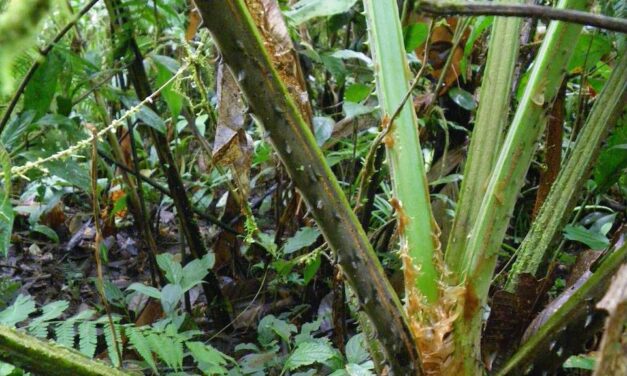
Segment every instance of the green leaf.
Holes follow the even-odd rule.
[[[356,2],[356,0],[301,0],[292,6],[292,10],[286,11],[285,14],[291,20],[294,25],[298,25],[316,17],[329,16],[340,13],[347,12]]]
[[[225,375],[229,372],[225,367],[229,361],[235,363],[234,359],[229,357],[211,346],[197,341],[185,342],[195,360],[199,363],[199,368],[207,375]]]
[[[109,321],[107,321],[103,329],[105,340],[107,347],[107,353],[112,364],[117,368],[121,366],[121,360],[117,350],[118,348],[121,354],[123,349],[121,342],[121,337],[120,333],[119,326],[116,324],[111,325]],[[115,330],[115,341],[113,334]]]
[[[304,284],[307,285],[313,278],[316,274],[318,270],[321,265],[321,257],[319,253],[314,259],[308,262],[305,266],[303,270],[303,276]]]
[[[369,354],[366,348],[366,340],[364,334],[360,333],[361,334],[357,334],[350,338],[346,345],[346,357],[348,362],[351,363],[360,364],[364,362],[369,359]]]
[[[415,23],[405,27],[403,30],[404,45],[407,52],[410,52],[414,50],[424,43],[425,43],[428,37],[429,27],[426,23]]]
[[[41,322],[48,321],[56,319],[64,313],[69,306],[69,302],[65,300],[58,300],[60,301],[55,301],[48,304],[42,307],[42,315],[33,320],[33,323],[37,322]]]
[[[38,117],[43,116],[48,110],[56,92],[57,88],[58,78],[63,69],[64,62],[62,56],[53,50],[47,57],[35,72],[32,78],[29,82],[24,92],[24,109],[29,110],[34,110]]]
[[[574,52],[568,64],[568,72],[585,70],[586,71],[595,66],[601,59],[605,55],[611,52],[612,48],[612,45],[608,37],[595,31],[593,34],[582,34],[579,39]]]
[[[6,256],[10,246],[13,224],[15,215],[10,201],[11,189],[11,162],[9,154],[2,144],[0,144],[0,166],[3,172],[2,187],[0,191],[0,254]]]
[[[355,83],[347,87],[344,93],[344,100],[349,102],[358,103],[362,101],[368,97],[371,93],[373,88],[367,85],[359,83]]]
[[[365,63],[369,67],[373,65],[372,59],[363,53],[347,49],[339,50],[332,53],[331,56],[340,59],[345,60],[356,59],[361,61]]]
[[[163,253],[156,257],[158,265],[165,273],[165,275],[169,282],[176,284],[180,284],[182,280],[183,276],[183,270],[181,265],[179,262],[175,261],[173,255],[169,253]]]
[[[317,239],[320,235],[320,231],[315,228],[311,227],[304,227],[297,231],[295,235],[287,240],[283,248],[284,254],[290,254],[308,246],[312,245]]]
[[[55,342],[65,347],[73,349],[74,348],[75,326],[74,328],[75,320],[67,320],[63,321],[55,327]]]
[[[161,292],[157,289],[151,286],[148,286],[141,283],[134,283],[127,287],[127,290],[136,291],[147,296],[157,299],[161,299]]]
[[[0,203],[0,253],[2,256],[6,256],[11,242],[11,237],[15,215],[15,214],[10,201],[9,200],[5,200]]]
[[[20,294],[12,305],[8,307],[0,313],[0,323],[7,326],[14,327],[18,323],[23,321],[27,319],[29,315],[35,311],[35,302],[31,296],[25,295]]]
[[[81,353],[89,358],[93,358],[96,350],[97,341],[97,337],[96,322],[92,321],[83,321],[79,326],[79,350]]]
[[[346,366],[345,370],[349,376],[373,376],[375,375],[372,371],[367,368],[363,366],[358,364],[351,363]]]
[[[296,326],[285,321],[277,318],[273,315],[268,315],[261,319],[258,325],[258,338],[260,343],[264,346],[271,344],[276,335],[288,344],[292,333],[296,332]]]
[[[594,370],[596,365],[596,360],[593,356],[580,355],[575,356],[571,356],[563,363],[563,368],[574,368],[588,370]]]
[[[8,150],[12,150],[21,140],[23,135],[27,133],[33,126],[33,121],[36,115],[35,110],[27,110],[12,119],[5,128],[0,137],[0,141]]]
[[[40,224],[36,224],[30,229],[34,232],[40,233],[57,244],[59,243],[59,238],[57,233],[51,228],[45,225]]]
[[[176,370],[180,369],[182,365],[184,355],[183,352],[183,347],[179,338],[175,338],[162,334],[158,334],[153,332],[148,335],[147,338],[152,350],[170,367]]]
[[[62,179],[86,193],[91,192],[91,185],[89,171],[85,164],[81,164],[74,160],[70,159],[66,159],[62,160],[51,161],[45,164],[45,167],[49,170],[51,174]]]
[[[148,342],[141,329],[130,326],[125,328],[125,333],[129,340],[130,344],[134,347],[137,352],[150,367],[156,375],[158,373],[155,362]]]
[[[147,125],[159,132],[165,135],[166,131],[166,125],[162,118],[151,109],[146,106],[142,106],[137,113],[137,117],[143,122]]]
[[[323,363],[337,355],[337,351],[328,344],[320,341],[314,341],[312,342],[303,342],[297,347],[287,360],[284,367],[288,370],[293,370],[298,368],[316,363]]]
[[[602,150],[599,156],[598,161],[595,166],[593,176],[598,187],[597,189],[599,193],[603,193],[619,180],[621,175],[627,167],[627,150],[618,146],[627,144],[627,116],[623,116],[622,120],[618,122],[611,136],[609,136],[606,142],[606,146]]]
[[[161,290],[161,304],[166,314],[168,314],[174,311],[184,294],[184,292],[181,286],[177,284],[168,284]]]
[[[215,262],[215,256],[213,253],[209,253],[202,257],[204,258],[194,260],[190,262],[183,268],[181,286],[183,291],[187,291],[196,285],[202,282],[203,278],[207,275],[213,266]]]
[[[345,101],[343,105],[343,109],[347,117],[355,118],[356,117],[367,114],[371,113],[376,109],[372,106],[367,106],[362,104],[350,102],[351,101]]]
[[[313,118],[313,124],[315,137],[318,145],[319,146],[323,145],[332,135],[335,122],[332,118],[328,117],[323,117],[317,116]]]
[[[609,241],[606,237],[601,234],[591,231],[582,226],[578,226],[566,225],[564,232],[566,239],[579,242],[587,245],[590,249],[595,250],[599,250],[607,248],[609,245]]]
[[[174,59],[167,56],[159,55],[153,55],[152,57],[156,63],[157,69],[156,83],[159,88],[166,83],[178,71],[180,64]],[[171,113],[173,119],[177,119],[181,111],[183,104],[183,96],[175,91],[173,88],[174,83],[170,83],[160,92]]]
[[[448,91],[449,97],[457,104],[461,107],[469,111],[476,109],[476,104],[473,97],[471,93],[458,87],[455,87]]]

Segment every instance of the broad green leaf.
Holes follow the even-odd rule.
[[[37,225],[32,226],[31,231],[39,233],[45,236],[52,241],[57,244],[59,243],[59,238],[57,233],[51,228],[45,225],[39,224],[35,224]]]
[[[609,244],[609,240],[603,235],[599,233],[593,232],[581,226],[577,226],[567,225],[564,230],[565,238],[569,240],[576,241],[582,243],[586,245],[591,249],[595,250],[599,250],[607,248]]]
[[[587,33],[581,35],[575,48],[575,50],[568,64],[568,72],[588,70],[595,66],[600,61],[602,57],[611,52],[612,48],[612,45],[608,37],[595,31],[591,34]]]
[[[154,55],[153,58],[155,60],[157,68],[156,85],[160,87],[166,83],[178,70],[180,65],[176,60],[166,56],[160,55]],[[175,91],[173,88],[174,83],[169,83],[161,92],[162,96],[169,108],[173,119],[177,119],[181,111],[183,104],[183,96]]]
[[[359,83],[355,83],[347,87],[344,93],[344,99],[349,102],[358,103],[362,101],[368,97],[372,92],[373,88],[367,85]]]
[[[320,231],[315,228],[311,227],[304,227],[297,231],[295,235],[287,240],[283,248],[284,254],[290,254],[308,246],[312,245],[317,239],[320,235]]]
[[[319,146],[323,145],[332,135],[335,122],[332,118],[328,117],[323,117],[317,116],[313,118],[313,124],[315,137],[318,145]]]
[[[37,112],[33,110],[27,110],[12,119],[5,128],[0,137],[0,141],[8,150],[12,150],[29,130],[33,128],[33,122]]]
[[[405,49],[408,53],[414,50],[424,43],[428,39],[429,26],[425,23],[416,23],[409,25],[403,29],[403,34]]]
[[[180,284],[182,280],[183,276],[183,270],[181,264],[177,261],[175,261],[173,255],[169,253],[162,253],[156,257],[159,268],[163,270],[168,281],[174,284]]]
[[[376,109],[372,106],[367,106],[362,104],[350,102],[351,101],[345,101],[343,105],[343,109],[346,116],[352,118],[371,113]]]
[[[12,305],[8,307],[4,310],[0,312],[0,324],[12,327],[18,323],[23,321],[27,319],[29,315],[35,311],[35,302],[31,296],[25,295],[20,294]]]
[[[375,375],[372,371],[365,367],[361,365],[353,363],[351,363],[346,366],[346,371],[349,376],[375,376]]]
[[[32,78],[29,82],[24,92],[24,108],[27,110],[34,110],[38,117],[43,116],[48,110],[56,92],[59,75],[63,69],[64,62],[62,56],[53,50],[44,60],[43,62],[35,72]]]
[[[609,189],[613,184],[617,182],[621,175],[627,168],[627,149],[618,146],[627,144],[627,116],[623,116],[622,120],[618,122],[611,136],[607,140],[606,144],[599,156],[598,161],[595,165],[593,176],[598,188],[598,192],[602,193]]]
[[[166,125],[162,118],[157,114],[153,110],[146,106],[142,106],[137,113],[137,117],[141,120],[147,125],[159,132],[165,135],[166,131]]]
[[[323,363],[337,355],[337,351],[328,344],[320,341],[314,341],[312,342],[304,342],[299,345],[289,357],[286,362],[284,367],[288,370],[293,370],[298,368],[316,363]]]
[[[596,365],[596,358],[591,356],[581,355],[571,356],[563,363],[563,368],[574,368],[588,370],[594,370]]]
[[[194,260],[190,262],[183,268],[181,286],[183,291],[187,291],[196,285],[202,282],[203,278],[207,275],[213,266],[215,262],[215,256],[213,253],[209,253],[202,257],[204,258]]]
[[[166,313],[170,313],[174,311],[184,294],[184,292],[180,285],[176,284],[168,284],[161,290],[161,304],[163,308]]]
[[[60,178],[72,185],[80,189],[84,192],[87,193],[91,191],[91,185],[89,171],[85,164],[81,164],[74,160],[70,159],[66,159],[64,160],[57,160],[46,163],[45,166],[51,174]]]
[[[161,299],[161,292],[157,289],[151,286],[148,286],[141,283],[134,283],[127,287],[127,291],[129,290],[131,291],[135,291],[150,297],[157,299]]]
[[[458,87],[455,87],[448,91],[449,97],[457,104],[461,107],[469,111],[476,109],[476,104],[474,99],[471,93]]]
[[[356,2],[356,0],[302,0],[294,4],[291,10],[285,12],[285,15],[290,18],[290,19],[294,25],[298,25],[316,17],[329,16],[340,13],[347,12]]]
[[[346,345],[346,357],[348,362],[351,363],[360,364],[364,362],[369,359],[369,354],[366,348],[366,343],[365,338],[363,333],[358,334],[350,338]]]
[[[296,332],[296,328],[295,325],[291,324],[277,318],[273,315],[268,315],[261,319],[258,325],[258,338],[260,343],[265,346],[271,344],[277,336],[287,343],[288,343],[292,333]]]
[[[185,342],[195,360],[199,363],[199,368],[207,375],[226,375],[229,371],[224,367],[230,362],[235,363],[234,359],[229,357],[211,346],[200,342],[195,341],[193,342]]]
[[[319,253],[314,259],[308,262],[305,266],[303,270],[303,276],[304,284],[307,285],[313,278],[316,274],[321,264],[321,257]]]
[[[62,315],[69,306],[69,302],[65,300],[58,300],[60,301],[55,301],[48,304],[42,307],[42,314],[38,317],[33,320],[32,323],[48,321],[57,319],[58,317]]]

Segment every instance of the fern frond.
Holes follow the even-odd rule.
[[[142,329],[131,326],[127,326],[129,327],[125,327],[125,333],[128,338],[130,343],[134,348],[137,352],[143,359],[151,368],[154,372],[158,374],[158,372],[152,353],[150,345],[145,336]]]
[[[70,348],[74,349],[75,339],[75,320],[68,320],[62,322],[55,327],[55,334],[56,342],[61,345]]]
[[[182,366],[184,354],[183,351],[183,345],[181,340],[161,333],[152,332],[147,337],[147,339],[153,352],[157,354],[159,358],[165,362],[167,366],[175,370],[180,370]]]
[[[79,351],[86,356],[93,359],[96,349],[97,341],[97,337],[96,322],[92,321],[84,321],[78,326],[79,332]]]
[[[20,294],[12,305],[1,312],[0,313],[0,323],[7,326],[14,327],[18,323],[27,319],[29,315],[35,311],[35,303],[31,296],[25,295]]]
[[[52,302],[42,307],[42,314],[32,320],[32,321],[28,326],[28,330],[31,335],[41,338],[47,338],[48,334],[48,328],[50,321],[56,319],[63,314],[63,313],[69,306],[69,302],[63,300]]]
[[[121,360],[118,354],[116,347],[120,349],[120,355],[123,350],[120,341],[121,337],[120,332],[120,327],[115,322],[112,328],[110,323],[107,321],[103,330],[109,358],[111,362],[115,367],[119,367],[121,364]],[[116,344],[113,337],[113,330],[115,330],[115,337],[118,343]]]

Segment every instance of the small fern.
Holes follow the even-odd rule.
[[[105,322],[103,330],[105,340],[107,348],[107,352],[110,360],[112,364],[116,367],[121,367],[121,360],[118,354],[117,348],[120,350],[120,355],[122,355],[123,350],[121,340],[120,326],[116,324],[117,318],[114,317],[113,329],[106,316],[104,316],[98,321],[103,321]],[[115,329],[115,337],[117,340],[117,346],[114,340],[113,333]]]
[[[93,358],[95,354],[97,342],[97,335],[96,322],[92,321],[84,321],[79,324],[78,330],[79,334],[79,351],[86,356],[90,358]]]
[[[60,317],[69,306],[69,302],[63,300],[52,302],[42,307],[42,314],[32,320],[32,321],[28,326],[28,330],[31,335],[41,338],[47,338],[48,334],[48,328],[50,324],[50,321],[54,320]]]
[[[142,328],[138,328],[131,326],[127,326],[129,327],[125,327],[125,333],[129,340],[129,342],[143,359],[151,368],[155,373],[158,373],[154,359],[152,353],[150,344],[144,334]]]

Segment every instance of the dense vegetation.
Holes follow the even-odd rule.
[[[0,159],[2,178],[0,221],[0,375],[123,375],[127,374],[212,375],[467,375],[496,374],[617,375],[627,373],[627,253],[625,220],[627,185],[627,70],[625,4],[624,0],[494,1],[490,9],[474,2],[391,0],[0,0]],[[553,20],[539,17],[550,9]]]

